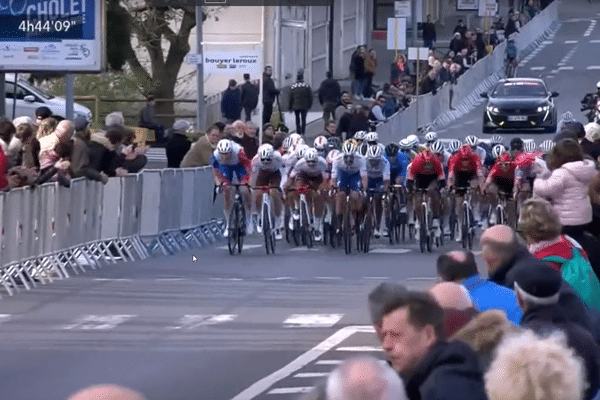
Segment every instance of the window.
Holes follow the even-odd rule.
[[[387,0],[376,0],[373,7],[374,17],[373,30],[387,30],[387,19],[394,16],[394,2]]]

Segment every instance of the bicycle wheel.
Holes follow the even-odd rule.
[[[346,209],[346,214],[344,215],[343,226],[342,232],[343,234],[345,249],[345,253],[347,254],[351,254],[352,250],[352,243],[351,239],[352,235],[352,231],[349,208]]]
[[[367,211],[365,215],[365,220],[363,224],[363,230],[362,234],[363,238],[363,252],[368,254],[370,243],[371,237],[373,233],[374,220],[373,215],[372,205],[370,202],[367,207]]]
[[[300,246],[302,239],[302,233],[300,223],[300,221],[295,219],[293,221],[293,227],[292,236],[295,246]]]
[[[228,248],[231,255],[235,255],[238,241],[238,226],[239,224],[236,204],[235,203],[230,212],[230,225],[228,229]]]
[[[301,202],[301,215],[303,238],[302,237],[303,245],[307,246],[308,248],[312,248],[313,242],[313,231],[311,226],[306,203]]]
[[[431,213],[432,212],[428,211],[426,217],[426,228],[427,226],[426,234],[426,244],[427,250],[430,254],[432,251],[432,243],[433,233]]]
[[[246,227],[245,223],[246,219],[243,203],[242,205],[241,198],[237,204],[238,209],[239,221],[244,223],[238,223],[238,229],[237,246],[238,254],[241,254],[243,247],[244,238],[246,233]]]
[[[266,204],[263,204],[261,219],[262,217],[262,225],[265,244],[266,253],[269,254],[271,253],[271,245],[270,241],[271,231],[271,224],[268,207]]]
[[[463,222],[461,227],[462,233],[461,231],[462,245],[463,249],[466,249],[468,246],[468,238],[470,229],[469,225],[470,225],[469,217],[468,206],[469,205],[465,204],[463,206]]]
[[[496,224],[499,225],[504,225],[505,223],[503,209],[504,208],[500,205],[498,205],[496,211]]]
[[[419,222],[420,224],[419,235],[419,239],[420,249],[422,253],[424,253],[427,246],[428,230],[426,213],[427,208],[425,205],[422,210],[422,215]]]
[[[284,222],[285,238],[287,243],[290,244],[293,239],[293,233],[291,229],[289,227],[289,223],[291,216],[289,211],[286,206],[286,210],[284,214]]]

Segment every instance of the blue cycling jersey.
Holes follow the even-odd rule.
[[[390,163],[390,179],[393,184],[398,176],[404,176],[403,183],[404,185],[406,182],[407,168],[411,161],[411,159],[409,155],[405,153],[399,152],[396,159],[393,163],[387,155],[386,157]]]

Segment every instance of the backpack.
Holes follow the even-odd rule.
[[[593,271],[588,260],[582,254],[579,248],[573,246],[573,256],[570,260],[557,256],[549,256],[542,258],[542,260],[562,264],[561,272],[563,279],[569,283],[578,294],[582,300],[588,307],[593,307],[600,312],[600,282]]]

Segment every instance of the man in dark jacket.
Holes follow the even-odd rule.
[[[186,135],[186,131],[189,129],[190,125],[187,121],[181,120],[177,120],[173,125],[170,136],[166,144],[166,152],[168,168],[179,168],[181,163],[181,162],[191,147],[191,144]]]
[[[228,123],[232,123],[237,120],[241,119],[241,111],[242,107],[241,102],[241,90],[237,87],[237,83],[234,79],[230,79],[228,87],[224,93],[221,102],[221,112],[223,117]]]
[[[272,78],[272,66],[266,66],[263,73],[263,96],[262,100],[263,102],[263,106],[262,125],[270,123],[273,110],[273,104],[277,96],[280,92],[275,86],[274,82]]]
[[[357,106],[357,107],[354,113],[352,114],[349,125],[347,138],[352,138],[356,132],[361,131],[370,131],[370,125],[368,117],[370,112],[369,107],[365,105]]]
[[[523,310],[524,314],[520,325],[541,335],[548,334],[553,331],[562,331],[566,336],[568,345],[583,359],[589,385],[584,398],[588,400],[594,397],[600,387],[600,351],[595,343],[591,333],[579,325],[566,319],[566,312],[558,305],[562,280],[560,273],[553,268],[543,264],[536,264],[515,272],[515,290],[519,304]]]
[[[245,114],[245,121],[250,121],[252,112],[256,107],[258,103],[259,91],[258,87],[250,81],[250,76],[247,72],[243,75],[245,83],[241,87],[241,104],[244,110]]]
[[[426,22],[422,26],[423,31],[422,36],[423,34],[424,47],[431,49],[433,48],[433,45],[436,40],[436,32],[435,23],[431,21],[431,15],[428,14]]]
[[[163,143],[165,139],[164,131],[164,127],[155,119],[155,100],[153,96],[148,96],[146,105],[144,107],[140,112],[138,126],[154,130],[155,132],[156,138],[159,143]]]
[[[318,91],[319,102],[323,107],[323,119],[326,124],[331,119],[335,119],[335,111],[336,107],[341,100],[341,88],[337,80],[333,79],[331,71],[326,71],[326,79],[322,82]]]
[[[453,400],[460,394],[472,400],[486,400],[484,382],[477,355],[467,344],[457,341],[448,342],[443,339],[443,325],[444,313],[442,308],[429,293],[409,292],[404,296],[399,296],[385,307],[381,330],[382,346],[391,365],[404,379],[409,400]]]
[[[306,128],[306,121],[308,110],[312,107],[313,96],[312,89],[304,81],[304,72],[302,69],[298,71],[297,78],[297,82],[291,86],[290,95],[289,109],[295,112],[296,128],[297,133],[304,135]]]

